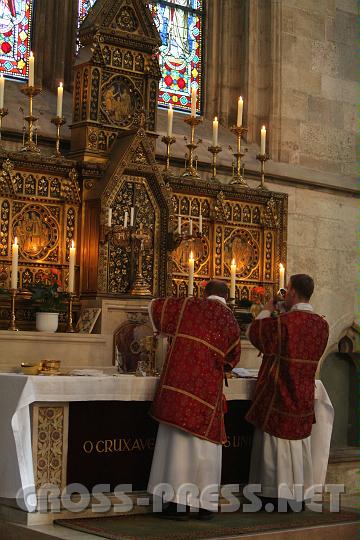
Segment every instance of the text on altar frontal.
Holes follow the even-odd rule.
[[[122,438],[118,439],[102,439],[95,441],[88,440],[84,442],[82,446],[83,450],[86,454],[97,453],[127,452],[154,450],[155,444],[155,438],[148,438],[144,439],[140,438]]]

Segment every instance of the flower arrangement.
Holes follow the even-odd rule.
[[[265,288],[260,286],[256,286],[258,287],[254,287],[251,292],[251,299],[254,303],[258,304],[262,304],[264,300],[265,294]]]
[[[32,294],[32,301],[37,305],[37,311],[52,313],[57,313],[61,311],[65,311],[65,305],[64,303],[68,296],[69,295],[61,290],[60,271],[56,269],[52,268],[49,273],[41,272],[41,278],[34,283],[29,285],[28,289]]]

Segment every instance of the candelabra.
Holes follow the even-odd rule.
[[[264,184],[265,180],[265,176],[264,167],[266,161],[270,159],[270,155],[266,154],[258,154],[256,157],[256,159],[260,161],[261,165],[261,182],[258,187],[258,189],[266,190],[268,189]]]
[[[239,185],[243,187],[248,187],[248,186],[243,176],[241,169],[241,159],[245,154],[241,152],[241,138],[243,134],[247,132],[247,128],[240,126],[233,126],[230,131],[236,135],[237,143],[237,151],[233,154],[236,160],[236,167],[230,184],[234,185],[235,184]]]
[[[192,116],[185,118],[184,122],[188,124],[191,128],[190,137],[190,143],[186,145],[189,150],[189,155],[186,161],[186,165],[184,173],[183,172],[182,177],[201,178],[193,164],[194,162],[194,151],[202,141],[199,138],[195,144],[195,129],[203,120]],[[185,140],[189,140],[185,137],[184,138]]]
[[[0,108],[0,150],[4,150],[2,143],[2,121],[5,116],[8,115],[8,109],[4,108]]]
[[[164,169],[164,171],[167,175],[171,175],[170,165],[171,149],[171,145],[175,143],[176,139],[173,137],[167,136],[163,136],[161,140],[166,146],[166,161]]]
[[[73,293],[69,293],[69,296],[67,310],[67,315],[66,324],[67,322],[66,331],[68,333],[74,333],[75,331],[73,327],[73,320],[72,316],[73,306],[73,302],[75,298],[76,295]]]
[[[26,85],[21,88],[21,92],[29,98],[29,115],[25,116],[25,120],[29,123],[28,132],[28,138],[23,147],[21,151],[34,152],[39,153],[40,151],[37,145],[33,139],[34,123],[39,119],[33,115],[33,97],[37,95],[42,91],[40,87]]]
[[[18,291],[15,289],[11,288],[9,291],[11,296],[11,304],[10,321],[10,325],[8,329],[9,330],[14,331],[18,331],[18,329],[16,326],[15,304],[16,296]]]
[[[216,170],[217,158],[217,154],[221,152],[222,150],[221,146],[217,146],[212,146],[208,147],[208,151],[212,154],[212,179],[215,180],[216,180],[217,169]]]
[[[66,123],[66,118],[57,116],[53,118],[52,117],[51,121],[56,127],[56,139],[55,154],[51,157],[58,158],[62,157],[62,155],[60,151],[60,127]]]

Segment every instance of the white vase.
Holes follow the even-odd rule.
[[[44,332],[56,332],[58,325],[59,313],[36,312],[36,330]]]

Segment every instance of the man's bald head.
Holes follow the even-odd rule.
[[[218,280],[211,280],[206,284],[205,289],[205,298],[210,297],[208,296],[215,295],[223,298],[226,300],[228,297],[229,290],[228,287],[225,282]]]

